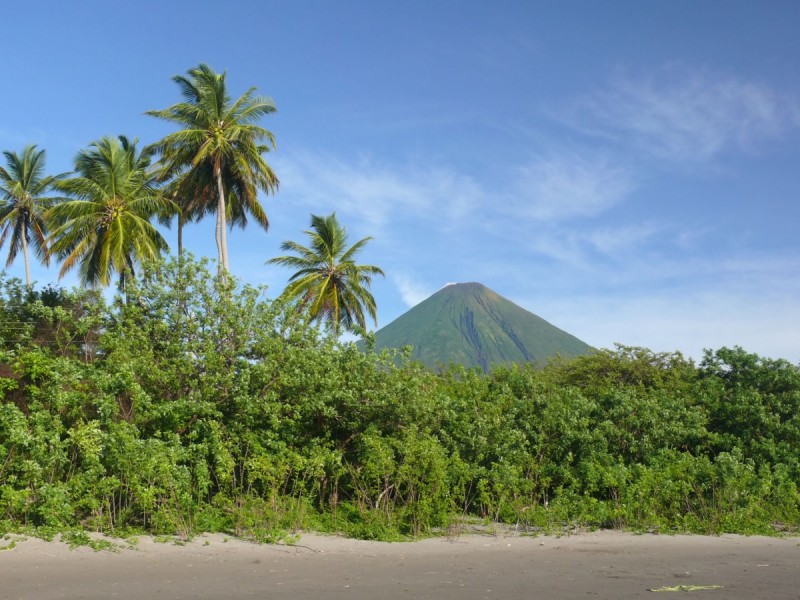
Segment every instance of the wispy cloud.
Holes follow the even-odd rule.
[[[662,231],[664,227],[651,222],[644,222],[639,224],[619,227],[605,227],[588,232],[585,236],[586,242],[597,251],[605,255],[615,258],[635,250],[651,240],[654,236]]]
[[[656,243],[669,243],[672,238],[677,239],[680,234],[671,230],[667,225],[645,221],[639,223],[612,225],[597,227],[588,226],[580,227],[546,226],[537,228],[525,235],[525,227],[509,228],[520,248],[552,260],[560,264],[562,268],[593,271],[597,271],[601,264],[612,265],[621,262],[631,265],[646,261],[645,257]],[[615,273],[619,273],[618,267],[612,267]]]
[[[508,205],[515,215],[541,221],[554,221],[577,217],[585,217],[597,215],[624,200],[635,187],[633,175],[629,170],[604,158],[590,158],[567,152],[537,159],[518,170],[515,186],[516,199]]]
[[[397,272],[392,275],[392,279],[396,287],[400,294],[403,301],[408,307],[412,307],[418,304],[430,296],[433,292],[423,284],[418,281],[412,276],[406,273]]]
[[[284,159],[281,164],[282,193],[293,201],[299,201],[314,210],[335,206],[339,211],[353,215],[365,221],[373,232],[379,232],[398,219],[409,220],[435,216],[444,227],[451,226],[472,214],[479,203],[481,192],[479,184],[471,178],[446,168],[423,168],[412,166],[400,167],[377,163],[365,157],[349,162],[326,155],[307,153],[295,153],[291,159]]]
[[[797,106],[765,85],[732,77],[722,77],[714,74],[663,69],[647,77],[637,79],[621,75],[616,77],[608,88],[583,98],[572,105],[566,117],[568,123],[580,130],[632,145],[638,150],[658,157],[676,161],[706,160],[730,149],[748,149],[763,139],[780,135],[785,129],[797,126]]]

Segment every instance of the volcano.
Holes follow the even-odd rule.
[[[431,367],[439,367],[454,363],[469,367],[479,367],[487,373],[493,366],[514,363],[533,363],[542,365],[557,355],[571,357],[589,353],[593,348],[576,337],[558,328],[479,283],[459,283],[446,286],[375,333],[375,349],[412,347],[411,358]]]

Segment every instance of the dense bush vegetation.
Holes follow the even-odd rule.
[[[471,516],[541,529],[581,526],[700,532],[768,532],[797,529],[800,519],[800,368],[785,361],[761,358],[738,348],[708,352],[698,366],[679,355],[622,347],[536,369],[529,367],[498,368],[489,376],[456,368],[439,375],[387,354],[362,353],[352,344],[340,344],[305,322],[295,309],[267,301],[262,291],[210,274],[202,264],[186,261],[149,269],[113,303],[92,291],[29,290],[16,281],[3,280],[0,305],[0,531],[23,527],[88,528],[112,533],[134,529],[188,535],[200,531],[225,531],[264,540],[276,539],[297,528],[334,530],[361,537],[389,538],[426,533]]]

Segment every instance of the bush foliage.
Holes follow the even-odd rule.
[[[765,359],[736,347],[709,352],[698,365],[676,353],[658,354],[642,348],[619,347],[537,369],[531,366],[500,367],[487,376],[457,367],[435,374],[396,354],[359,351],[353,343],[340,343],[307,322],[295,307],[268,301],[263,291],[211,274],[203,263],[187,260],[149,268],[122,296],[110,301],[93,291],[29,290],[14,280],[0,280],[0,531],[18,528],[81,528],[115,533],[133,530],[188,536],[201,531],[222,531],[269,542],[306,527],[366,538],[394,539],[444,530],[468,516],[516,525],[530,531],[583,527],[610,527],[661,531],[766,533],[797,530],[800,519],[800,368],[785,361]]]

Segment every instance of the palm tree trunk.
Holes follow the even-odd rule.
[[[185,221],[184,216],[183,209],[179,207],[178,214],[178,221],[177,242],[178,250],[177,259],[178,281],[181,287],[180,290],[184,290],[186,284],[183,280],[183,229]],[[183,295],[181,294],[178,299],[178,309],[176,319],[176,325],[179,331],[180,330],[181,318],[184,311],[186,302]]]
[[[224,191],[221,173],[221,169],[217,169],[216,178],[217,178],[218,196],[217,221],[217,229],[216,231],[220,265],[220,269],[224,269],[225,273],[229,271],[227,247],[226,224],[226,207]]]
[[[23,230],[21,237],[22,247],[23,254],[25,267],[26,281],[27,288],[31,289],[31,278],[29,261],[28,252],[28,246],[26,236],[26,232]]]
[[[183,229],[184,223],[183,214],[182,210],[178,212],[178,224],[177,237],[178,257],[179,265],[182,257],[183,245]]]

